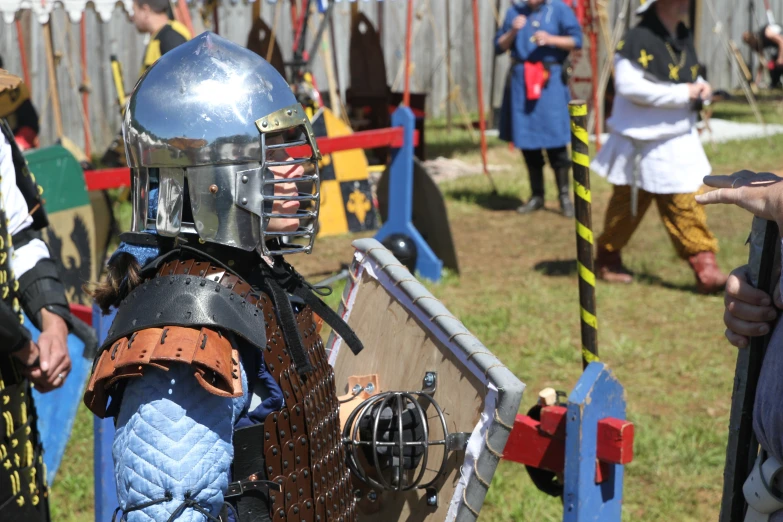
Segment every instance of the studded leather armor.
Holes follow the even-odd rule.
[[[340,436],[339,406],[332,369],[328,362],[312,309],[306,305],[297,308],[295,322],[311,371],[302,376],[286,343],[272,297],[224,268],[199,259],[171,260],[161,265],[154,276],[132,291],[122,304],[96,365],[85,396],[85,402],[98,416],[105,416],[107,398],[120,394],[124,380],[142,376],[147,367],[165,367],[173,362],[189,362],[201,385],[212,393],[227,396],[241,394],[241,387],[235,384],[239,376],[237,351],[226,339],[230,333],[246,339],[257,325],[254,346],[262,352],[264,363],[283,393],[284,403],[281,409],[268,415],[262,423],[238,429],[234,433],[234,457],[231,482],[224,498],[236,509],[241,522],[261,520],[323,522],[330,520],[347,522],[355,519],[350,473]],[[183,318],[183,306],[177,308],[179,320],[164,312],[167,306],[154,297],[156,291],[166,291],[174,302],[185,295],[198,298],[199,290],[210,296],[211,316],[221,317],[223,306],[236,316],[232,322],[203,324],[195,314],[184,313],[200,323],[194,324]],[[124,313],[123,308],[136,310],[133,314]],[[126,325],[138,325],[131,333]]]

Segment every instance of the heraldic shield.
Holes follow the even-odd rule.
[[[387,250],[373,238],[354,241],[355,253],[339,313],[363,341],[365,350],[354,356],[334,334],[327,344],[329,361],[334,366],[336,388],[341,401],[340,416],[343,438],[354,479],[357,519],[387,522],[406,520],[427,521],[474,521],[478,516],[515,419],[525,386]]]

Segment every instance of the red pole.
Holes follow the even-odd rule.
[[[218,7],[218,3],[216,2],[213,8],[214,33],[219,35],[219,22]]]
[[[24,80],[29,90],[32,91],[32,86],[29,71],[25,46],[23,36],[21,21],[18,18],[15,22],[16,24],[16,28],[19,48]]]
[[[412,32],[413,10],[413,0],[408,0],[407,7],[406,30],[405,66],[404,75],[404,87],[403,106],[410,106],[410,76]]]
[[[84,118],[84,150],[87,158],[91,158],[91,137],[89,117],[88,81],[87,62],[86,29],[86,24],[85,13],[83,13],[80,24],[81,54],[82,82],[83,87],[82,98]]]
[[[474,29],[474,40],[477,82],[478,105],[482,162],[484,173],[488,175],[487,160],[487,151],[486,130],[484,104],[481,56],[479,16],[478,0],[473,0],[472,4],[474,21],[473,25]]]
[[[305,19],[308,15],[307,10],[307,5],[305,2],[302,6],[302,10],[295,28],[295,37],[293,47],[294,53],[298,49],[300,40],[303,36],[302,34],[304,26]]]

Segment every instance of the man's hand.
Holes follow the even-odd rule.
[[[37,364],[39,357],[39,350],[37,345],[32,341],[28,341],[22,349],[15,351],[12,355],[25,367],[32,367]]]
[[[726,328],[725,335],[731,344],[739,348],[747,348],[750,342],[750,338],[763,335],[769,332],[771,322],[777,318],[778,312],[774,306],[783,307],[778,284],[772,297],[763,291],[755,288],[749,283],[749,269],[746,265],[733,270],[727,281],[724,300],[725,304],[724,321]]]
[[[779,226],[783,228],[783,178],[770,173],[762,173],[758,174],[748,171],[741,171],[728,176],[706,176],[703,181],[707,186],[717,188],[717,190],[696,196],[697,202],[704,205],[711,204],[733,204],[749,211],[760,218],[777,222]]]
[[[538,30],[533,36],[533,41],[539,46],[547,46],[552,44],[552,35],[542,30]]]
[[[710,100],[713,96],[713,90],[710,84],[705,82],[699,84],[702,86],[702,90],[701,95],[702,100]]]
[[[514,32],[517,32],[524,28],[526,24],[527,19],[525,15],[517,15],[512,22],[512,28]]]
[[[42,308],[42,331],[38,340],[38,346],[40,353],[40,366],[28,371],[28,376],[33,382],[38,391],[45,393],[61,386],[71,369],[71,363],[68,351],[67,341],[68,331],[67,325],[62,318]]]
[[[712,93],[711,87],[708,84],[704,83],[688,83],[689,95],[690,101],[695,101],[700,99],[704,100],[708,99],[707,93],[710,97]]]

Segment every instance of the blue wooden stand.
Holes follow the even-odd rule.
[[[623,387],[603,363],[593,362],[585,370],[568,399],[566,426],[564,504],[563,522],[621,522],[624,465],[611,465],[608,478],[601,484],[596,484],[597,425],[599,420],[606,418],[626,419],[626,404]]]
[[[101,419],[94,416],[94,484],[95,506],[95,522],[105,522],[111,520],[114,511],[118,505],[116,485],[114,478],[112,451],[112,445],[115,432],[113,418]],[[98,307],[93,306],[93,326],[97,332],[99,343],[103,342],[112,323],[116,310],[112,314],[104,316]]]
[[[443,263],[436,255],[412,223],[413,205],[413,177],[415,117],[410,107],[400,106],[392,115],[390,124],[394,127],[402,127],[404,131],[403,147],[392,150],[391,161],[389,171],[389,184],[388,219],[376,234],[375,239],[381,242],[387,237],[396,233],[404,234],[410,237],[416,245],[417,251],[417,258],[416,269],[423,277],[433,281],[440,281]]]

